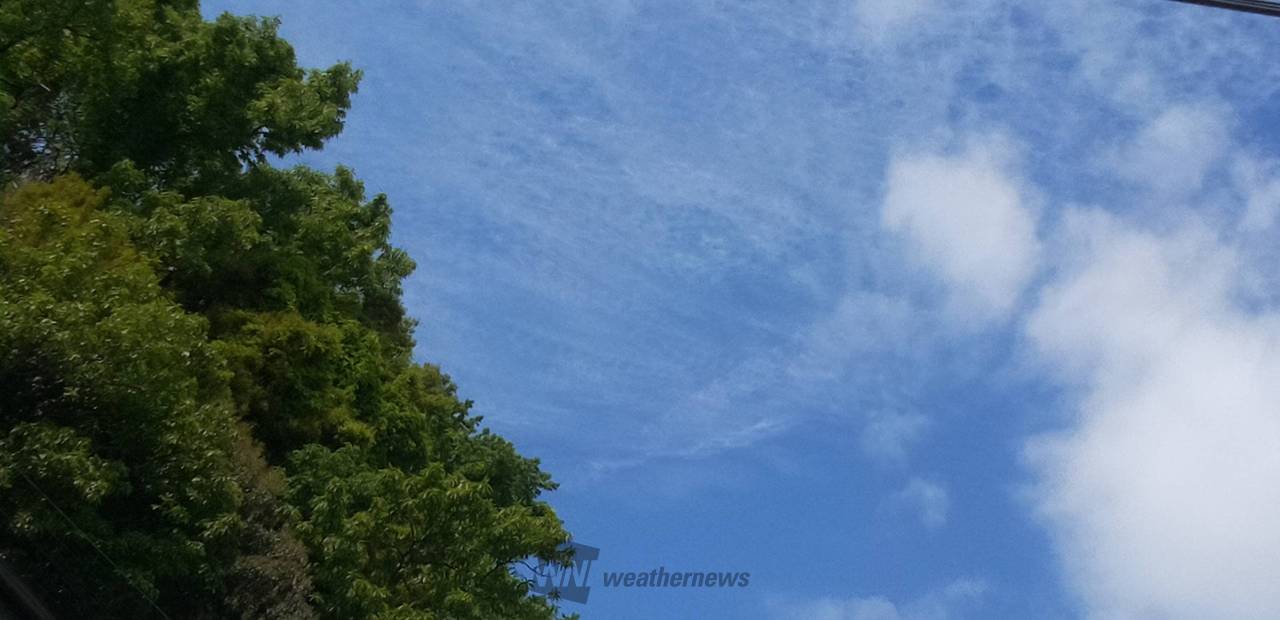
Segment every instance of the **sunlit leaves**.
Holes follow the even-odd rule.
[[[159,607],[175,617],[308,618],[552,618],[557,611],[509,572],[512,563],[531,556],[562,562],[566,531],[539,494],[555,487],[536,460],[523,457],[505,440],[482,429],[448,377],[433,366],[413,363],[412,325],[401,303],[401,282],[415,267],[406,253],[390,244],[391,207],[385,196],[369,197],[351,170],[275,169],[266,159],[318,146],[340,131],[360,74],[344,63],[324,70],[302,70],[272,20],[223,16],[207,23],[192,0],[11,0],[0,5],[0,328],[0,516],[0,553],[16,562],[59,613],[68,617],[148,617]]]

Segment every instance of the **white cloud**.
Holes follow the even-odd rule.
[[[828,598],[779,608],[774,615],[778,620],[949,620],[962,617],[961,610],[976,605],[989,589],[984,582],[973,579],[959,579],[940,589],[930,592],[915,600],[904,603],[895,603],[880,596],[845,599]]]
[[[1280,163],[1270,160],[1262,160],[1252,157],[1242,156],[1235,159],[1232,172],[1237,189],[1244,197],[1245,209],[1241,222],[1241,229],[1252,232],[1263,231],[1271,227],[1280,213]]]
[[[1034,493],[1038,512],[1052,528],[1071,581],[1095,618],[1276,618],[1280,610],[1280,490],[1280,316],[1253,314],[1232,303],[1238,272],[1238,258],[1203,226],[1190,225],[1177,234],[1155,235],[1141,232],[1099,213],[1074,212],[1064,220],[1064,246],[1077,249],[1063,261],[1061,278],[1046,288],[1025,329],[1045,361],[1081,389],[1077,416],[1070,430],[1032,442],[1027,454],[1042,478]]]
[[[937,482],[917,477],[911,479],[904,488],[896,493],[892,499],[893,503],[902,508],[908,508],[917,512],[922,524],[928,529],[933,530],[944,526],[947,522],[950,505],[950,499],[946,488]]]
[[[859,438],[863,451],[869,456],[880,461],[892,464],[903,464],[906,460],[908,449],[921,438],[929,424],[929,418],[917,413],[904,413],[889,411],[879,411],[871,414]]]
[[[1262,90],[1275,83],[1278,66],[1260,61],[1274,52],[1274,44],[1267,35],[1269,23],[1229,12],[1182,4],[1127,2],[1108,0],[1076,0],[1069,2],[1035,3],[1035,8],[1043,13],[1045,21],[1057,31],[1060,43],[1078,59],[1074,74],[1077,81],[1061,92],[1090,92],[1127,112],[1153,117],[1173,103],[1207,96],[1221,97],[1228,93],[1231,100],[1254,100],[1271,96]]]
[[[936,8],[936,0],[857,0],[852,7],[852,16],[854,20],[856,34],[863,40],[869,40],[878,44],[885,43],[911,26],[924,16]]]
[[[1134,139],[1116,149],[1106,158],[1106,162],[1119,176],[1148,190],[1158,199],[1167,200],[1184,199],[1200,189],[1213,166],[1223,158],[1229,145],[1230,125],[1222,110],[1208,106],[1175,106],[1165,110],[1142,129]]]
[[[922,348],[922,325],[932,318],[915,308],[906,298],[867,291],[856,291],[842,295],[829,314],[820,318],[799,335],[801,351],[786,370],[795,380],[810,380],[814,378],[834,379],[844,374],[846,363],[852,359],[865,358]]]
[[[1022,291],[1035,272],[1040,252],[1035,211],[1029,203],[1030,197],[1022,182],[1010,172],[1013,148],[1002,142],[973,143],[964,153],[954,156],[919,154],[897,157],[890,164],[881,222],[890,231],[905,237],[915,258],[939,275],[949,287],[954,309],[967,318],[982,321],[1006,316],[1015,306]]]

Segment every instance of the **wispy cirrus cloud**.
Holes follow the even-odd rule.
[[[624,449],[683,403],[734,384],[735,371],[748,357],[770,358],[784,371],[819,356],[788,341],[841,314],[842,300],[879,295],[910,308],[916,302],[892,281],[909,277],[883,248],[877,194],[894,147],[957,142],[1000,121],[1027,143],[1026,168],[1048,178],[1047,191],[1090,184],[1080,159],[1173,99],[1258,102],[1280,81],[1261,24],[1154,1],[1127,3],[1085,0],[1036,4],[994,0],[961,3],[816,0],[785,8],[773,3],[513,3],[498,11],[479,4],[430,4],[351,14],[368,28],[350,29],[336,3],[303,11],[269,0],[224,7],[285,15],[285,27],[312,64],[349,57],[367,73],[348,131],[318,160],[358,162],[373,189],[393,187],[400,239],[421,263],[406,296],[415,314],[426,319],[420,332],[423,355],[446,363],[464,384],[485,395],[478,406],[511,413],[493,420],[535,432],[548,420],[567,423],[587,411],[603,426],[596,443]],[[703,433],[745,436],[766,416],[744,392],[728,406],[744,416],[649,438],[654,453],[687,451],[693,445],[743,445]],[[999,309],[1021,272],[1016,268],[973,289],[971,302]],[[899,224],[924,235],[931,219],[904,209]],[[956,278],[969,255],[956,252],[945,268]],[[782,411],[804,410],[811,399],[803,398]],[[843,403],[828,410],[854,410],[863,404]]]
[[[1279,204],[1275,96],[1280,80],[1275,23],[1158,0],[973,1],[631,2],[400,3],[391,8],[262,0],[221,4],[236,11],[285,12],[284,27],[310,65],[350,58],[367,73],[347,134],[308,161],[356,163],[373,191],[391,191],[398,239],[421,264],[405,296],[411,313],[422,319],[420,357],[443,363],[491,423],[552,463],[569,498],[642,482],[681,501],[725,482],[725,460],[776,457],[784,438],[799,446],[778,461],[821,463],[797,478],[821,479],[821,495],[862,501],[809,533],[852,545],[900,531],[893,554],[943,555],[969,575],[1004,567],[1020,588],[1051,580],[1048,553],[1005,531],[1037,514],[1069,572],[1064,585],[1088,613],[1143,617],[1190,608],[1209,618],[1268,613],[1273,598],[1257,585],[1273,564],[1242,549],[1243,536],[1272,552],[1267,483],[1272,317],[1280,292],[1273,239]],[[917,549],[918,518],[868,526],[857,519],[914,485],[913,497],[944,497],[955,509],[927,539],[951,544]],[[828,583],[827,613],[923,618],[910,596],[857,598],[848,583]],[[999,490],[1014,484],[1024,438],[1057,425],[1030,449],[1031,511],[1016,517]],[[737,499],[720,513],[734,537],[762,539],[740,516],[774,511],[775,487]],[[881,559],[842,550],[840,559],[875,580]],[[982,539],[961,515],[987,510],[996,533]],[[984,617],[961,595],[947,613]],[[585,512],[603,523],[615,517],[592,498]],[[921,560],[918,579],[948,580]]]

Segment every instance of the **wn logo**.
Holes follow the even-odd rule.
[[[554,596],[564,600],[582,604],[587,603],[590,588],[588,584],[589,573],[593,562],[599,558],[600,549],[570,541],[567,546],[573,550],[572,564],[568,566],[550,565],[542,561],[539,562],[530,579],[530,590],[535,593],[547,596]]]

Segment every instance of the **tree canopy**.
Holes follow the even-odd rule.
[[[350,169],[275,168],[267,159],[317,147],[341,131],[360,74],[344,63],[320,71],[300,68],[273,20],[225,15],[206,22],[194,0],[8,0],[0,5],[0,183],[0,556],[8,560],[56,613],[70,617],[299,618],[554,618],[554,603],[534,596],[510,567],[526,557],[564,563],[567,532],[540,494],[555,487],[538,463],[482,427],[447,375],[413,359],[413,328],[401,302],[401,282],[415,267],[407,255],[389,243],[391,209],[386,196],[369,196]]]

